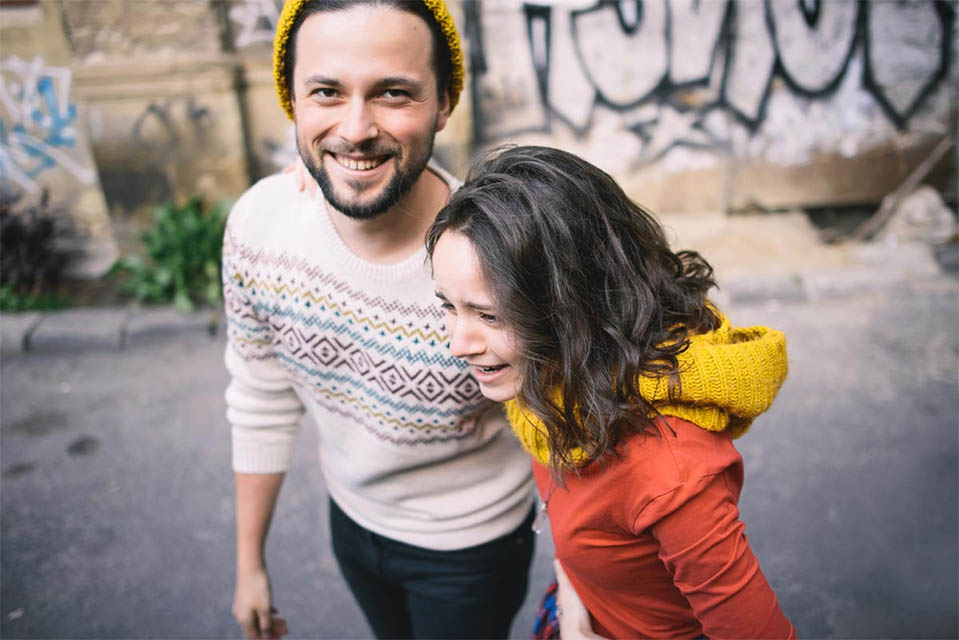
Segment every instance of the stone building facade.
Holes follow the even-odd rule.
[[[548,144],[578,152],[615,175],[635,198],[657,211],[705,211],[875,203],[897,186],[943,136],[956,135],[959,76],[956,64],[956,3],[925,0],[862,3],[815,0],[564,0],[560,1],[464,0],[452,5],[467,47],[470,71],[466,95],[436,147],[440,160],[461,177],[477,152],[505,142]],[[282,0],[0,0],[0,168],[2,187],[31,198],[46,188],[81,221],[92,237],[87,272],[100,270],[117,251],[126,253],[154,204],[201,194],[214,201],[235,199],[253,180],[284,167],[294,159],[293,130],[275,100],[270,62],[271,41]],[[941,190],[955,184],[956,155],[951,153],[932,177]]]

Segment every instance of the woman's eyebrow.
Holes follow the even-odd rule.
[[[487,304],[472,302],[466,302],[465,305],[467,307],[479,311],[493,311],[493,306]]]
[[[466,301],[462,303],[464,307],[480,311],[490,311],[494,309],[492,305],[484,303]],[[449,302],[448,298],[440,291],[435,291],[435,296],[440,299],[446,302]]]

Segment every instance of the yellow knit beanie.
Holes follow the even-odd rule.
[[[291,97],[286,81],[286,73],[285,58],[293,24],[304,6],[310,0],[286,0],[277,24],[273,52],[273,64],[275,87],[280,104],[290,119],[294,119]],[[463,56],[459,37],[453,20],[443,0],[422,0],[432,13],[446,38],[449,47],[451,60],[451,75],[449,91],[451,112],[458,102],[463,87],[465,74]]]

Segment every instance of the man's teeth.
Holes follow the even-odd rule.
[[[379,166],[384,160],[381,158],[369,160],[358,160],[342,156],[334,156],[340,165],[352,170],[368,170]]]

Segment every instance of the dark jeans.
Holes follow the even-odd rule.
[[[510,534],[481,545],[455,551],[436,551],[407,544],[373,533],[352,520],[330,499],[330,521],[333,550],[341,571],[377,638],[507,638],[513,618],[523,602],[527,589],[528,573],[533,554],[532,511],[523,523]]]

